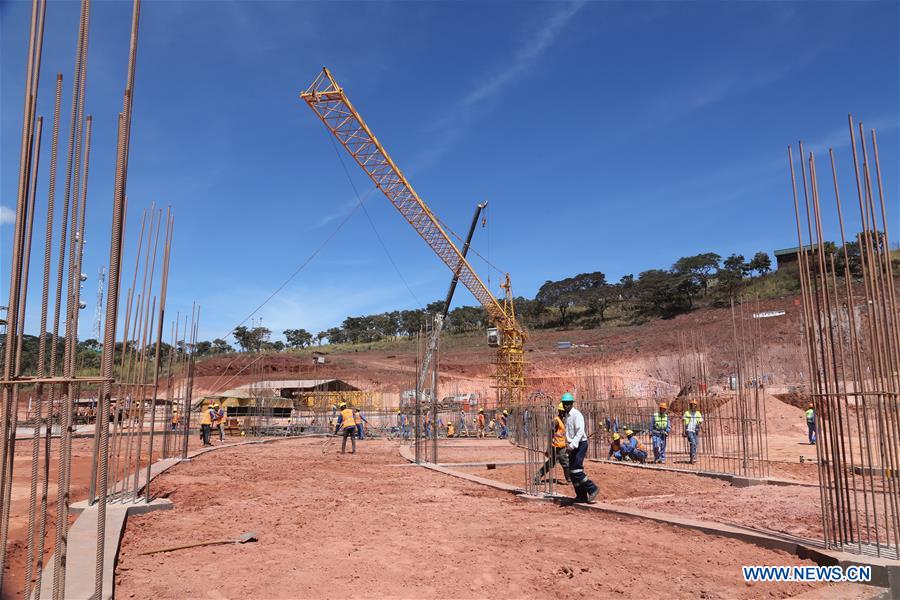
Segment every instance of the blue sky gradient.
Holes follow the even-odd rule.
[[[129,183],[129,231],[136,242],[140,210],[153,202],[174,207],[176,219],[168,314],[189,311],[194,299],[202,305],[201,339],[223,336],[280,285],[358,203],[325,129],[298,96],[326,64],[424,200],[458,233],[464,234],[476,202],[489,200],[488,227],[477,231],[473,248],[511,275],[515,293],[532,297],[544,281],[601,269],[611,280],[647,269],[669,267],[678,257],[707,251],[744,254],[796,245],[785,147],[801,138],[824,159],[827,146],[836,148],[845,203],[855,203],[846,121],[849,112],[878,130],[893,239],[898,241],[898,125],[900,89],[900,4],[893,2],[730,2],[442,3],[186,2],[144,2],[139,43]],[[315,260],[260,312],[263,324],[277,332],[297,326],[316,331],[338,324],[345,316],[421,306],[444,295],[450,274],[381,194],[369,194],[365,206],[408,287],[393,268],[364,213],[358,210]],[[124,85],[131,3],[114,1],[93,4],[86,109],[95,118],[84,270],[89,275],[80,335],[90,337],[97,269],[107,263],[117,115]],[[6,299],[17,168],[29,2],[0,3],[0,253],[0,294]],[[49,133],[55,73],[64,74],[64,125],[68,120],[78,9],[76,2],[49,3],[39,107]],[[476,257],[472,262],[497,294],[500,277]],[[372,187],[361,171],[347,161],[353,183],[362,196]],[[41,175],[46,182],[50,135],[46,135]],[[821,188],[828,207],[832,198],[829,177]],[[126,249],[126,275],[133,266],[133,246]],[[461,288],[456,304],[475,301]],[[37,210],[36,229],[43,230],[44,211]],[[37,300],[28,315],[36,325]],[[829,217],[826,234],[837,236]]]

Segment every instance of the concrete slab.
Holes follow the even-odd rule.
[[[97,542],[98,510],[97,504],[82,509],[78,518],[68,531],[65,571],[65,598],[73,600],[88,600],[94,597]],[[107,600],[113,597],[113,579],[119,544],[129,514],[141,514],[155,510],[170,509],[173,503],[164,499],[158,499],[148,503],[143,502],[133,503],[109,504],[106,510],[104,538],[105,543],[102,600]],[[40,594],[42,598],[52,598],[53,582],[55,576],[53,556],[41,579]]]

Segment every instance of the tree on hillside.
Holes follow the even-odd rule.
[[[292,329],[284,330],[283,333],[286,338],[287,346],[293,348],[301,348],[311,344],[312,340],[312,335],[307,330],[300,328],[302,329]]]
[[[239,326],[234,329],[233,334],[237,342],[241,347],[242,351],[247,352],[260,352],[263,342],[266,342],[271,334],[270,329],[263,327],[255,327],[251,329],[244,326]]]
[[[202,356],[210,354],[212,347],[212,343],[208,341],[199,341],[195,346],[195,350],[198,356]]]
[[[335,344],[346,343],[348,340],[345,333],[341,328],[337,327],[333,327],[326,330],[326,336],[330,344]]]
[[[482,307],[468,306],[462,306],[454,309],[448,314],[448,321],[447,325],[450,331],[458,333],[472,331],[477,331],[487,327],[487,315],[485,311]]]
[[[767,253],[761,251],[756,253],[748,264],[748,269],[755,272],[760,275],[764,275],[771,271],[771,259]]]
[[[686,293],[684,287],[684,278],[665,270],[654,269],[640,273],[639,277],[634,286],[634,303],[636,312],[642,316],[660,316],[664,318],[670,318],[690,308],[690,298]]]
[[[719,268],[719,264],[721,260],[721,256],[715,253],[704,253],[700,254],[681,258],[672,265],[672,271],[678,274],[690,278],[692,286],[704,291],[708,289],[710,281]]]
[[[733,254],[724,260],[722,269],[720,269],[720,275],[724,273],[725,276],[734,278],[741,279],[747,274],[748,266],[743,255],[737,254]]]
[[[400,330],[408,336],[412,336],[419,332],[420,328],[424,325],[425,320],[424,311],[420,309],[416,309],[412,310],[404,310],[400,312],[399,322],[400,324]]]
[[[233,352],[233,348],[224,340],[220,338],[217,338],[212,341],[211,353],[217,354],[224,353]]]
[[[321,345],[323,340],[328,338],[328,333],[325,331],[319,331],[315,336],[315,340],[316,338],[317,345]]]

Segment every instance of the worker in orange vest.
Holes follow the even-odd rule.
[[[561,402],[557,406],[557,415],[554,420],[550,447],[546,453],[547,459],[542,467],[534,477],[534,484],[539,485],[543,477],[551,471],[556,463],[562,467],[566,483],[571,483],[571,477],[569,472],[568,453],[566,449],[565,424],[564,418],[565,414],[565,409]]]
[[[485,418],[484,409],[480,408],[478,412],[477,423],[477,438],[485,438]]]
[[[203,446],[211,446],[210,440],[210,436],[212,420],[213,409],[211,403],[206,410],[201,411],[201,440]]]
[[[621,437],[620,433],[613,433],[611,442],[609,447],[607,459],[614,458],[619,461],[623,460],[624,456]]]
[[[352,409],[348,408],[345,402],[339,403],[340,412],[338,419],[338,429],[342,434],[343,438],[341,448],[341,454],[345,453],[347,438],[351,438],[352,448],[351,453],[355,453],[356,445],[356,423],[354,419],[354,413]]]

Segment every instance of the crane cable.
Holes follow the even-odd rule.
[[[233,334],[235,329],[241,326],[249,320],[279,293],[286,287],[288,283],[309,265],[312,261],[337,234],[354,215],[362,205],[361,200],[338,224],[337,226],[322,242],[272,293],[240,322],[233,327],[219,339],[225,340]],[[226,366],[223,372],[210,389],[214,389],[218,384],[222,377],[227,374],[228,370],[238,357],[236,355]],[[371,194],[375,189],[374,187],[366,193],[365,197]]]
[[[382,248],[397,274],[412,297],[415,301],[417,306],[422,304],[411,288],[398,267],[376,227],[368,211],[360,198],[359,193],[340,152],[335,142],[334,137],[325,133],[330,141],[343,169],[344,173],[354,192],[357,198],[358,206],[362,208],[371,227]]]

